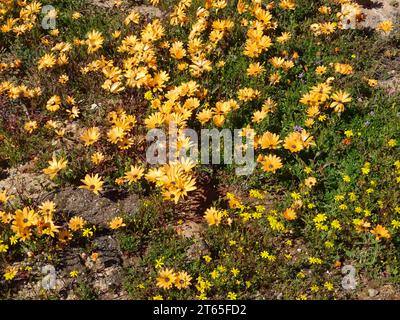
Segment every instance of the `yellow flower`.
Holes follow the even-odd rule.
[[[208,225],[218,225],[222,222],[221,221],[223,214],[222,212],[218,210],[213,207],[212,207],[208,209],[207,209],[204,215],[205,220],[207,221]]]
[[[250,101],[255,99],[261,94],[259,90],[251,88],[243,88],[238,90],[238,99],[242,101]]]
[[[3,274],[5,275],[3,275],[6,281],[9,281],[14,279],[18,272],[18,269],[15,267],[11,267]]]
[[[73,11],[72,18],[73,20],[77,20],[82,17],[81,13],[80,13],[76,11],[74,13]]]
[[[335,201],[343,201],[345,199],[344,195],[340,194],[339,194],[334,197]]]
[[[237,294],[232,292],[228,292],[227,297],[227,299],[232,300],[236,300],[237,298]]]
[[[325,214],[319,214],[312,220],[316,223],[318,223],[326,221],[327,217]]]
[[[73,231],[77,231],[83,228],[83,227],[86,223],[84,219],[82,217],[76,216],[71,218],[68,225],[71,230]]]
[[[368,175],[370,171],[370,168],[366,167],[364,167],[362,168],[361,169],[363,175]]]
[[[393,228],[394,229],[396,230],[400,228],[400,221],[393,219],[391,223],[391,224]]]
[[[2,191],[0,191],[0,201],[1,203],[5,203],[14,196],[8,196],[6,191],[4,190]]]
[[[391,147],[395,147],[397,145],[397,141],[394,139],[390,139],[388,142],[388,146]]]
[[[318,120],[322,122],[326,120],[327,118],[327,116],[325,115],[320,115],[318,118]]]
[[[281,75],[280,77],[279,73],[275,72],[270,75],[268,79],[271,85],[275,85],[279,83],[281,79]]]
[[[283,32],[281,35],[276,38],[277,42],[280,43],[284,43],[291,39],[291,33],[287,32]]]
[[[322,14],[326,15],[331,13],[331,8],[327,6],[322,6],[318,8],[318,11]]]
[[[164,257],[159,258],[161,259],[156,259],[155,262],[155,268],[157,269],[161,268],[164,264]]]
[[[276,260],[276,256],[273,255],[268,253],[267,251],[262,251],[260,254],[260,256],[264,259],[266,259],[272,262],[274,262]]]
[[[46,109],[50,111],[51,112],[55,112],[60,109],[61,105],[61,100],[60,96],[56,95],[54,95],[47,101],[46,105]]]
[[[71,240],[72,239],[72,235],[70,231],[65,229],[61,230],[58,234],[58,239],[61,243],[65,243]]]
[[[207,264],[208,263],[213,259],[209,256],[207,255],[204,255],[203,258]]]
[[[367,79],[367,82],[370,87],[375,88],[378,84],[378,80],[372,79]]]
[[[335,63],[334,66],[336,72],[339,73],[346,75],[352,74],[353,73],[353,69],[351,65],[347,64]]]
[[[348,139],[349,138],[352,137],[354,135],[352,130],[346,130],[348,131],[344,131],[344,133]]]
[[[58,80],[58,81],[60,84],[64,84],[68,82],[69,81],[69,77],[65,74],[64,74],[60,76]]]
[[[314,186],[316,184],[317,180],[315,177],[307,177],[309,178],[305,179],[304,184],[306,187],[310,188]]]
[[[146,91],[145,95],[144,93],[144,98],[149,101],[153,99],[153,95],[152,91]]]
[[[4,253],[7,252],[7,251],[9,247],[8,245],[4,244],[2,240],[0,240],[0,253]]]
[[[334,245],[331,241],[327,241],[324,243],[325,247],[329,249],[329,248],[333,248],[334,246]]]
[[[115,39],[119,38],[121,34],[121,31],[117,30],[112,33],[112,37]]]
[[[76,270],[74,270],[69,273],[69,274],[71,278],[77,278],[79,274],[80,273]]]
[[[54,179],[58,172],[67,167],[68,161],[63,158],[62,157],[59,161],[53,154],[53,156],[52,160],[48,161],[49,165],[50,166],[44,169],[43,168],[43,173],[44,173],[50,176],[51,179]]]
[[[226,269],[223,265],[219,265],[218,267],[217,265],[217,270],[222,273],[223,273],[227,270]]]
[[[264,66],[260,65],[260,63],[256,62],[258,63],[251,63],[247,69],[247,75],[252,76],[256,76],[262,74],[265,70]]]
[[[98,194],[100,190],[101,192],[104,181],[102,181],[101,177],[98,176],[98,174],[92,175],[87,174],[85,177],[85,179],[81,179],[81,183],[82,182],[85,184],[81,186],[79,186],[79,188],[86,189],[95,193],[96,194]]]
[[[126,134],[125,130],[121,127],[117,126],[113,126],[107,133],[108,141],[112,143],[112,144],[116,144],[122,141]]]
[[[340,230],[341,228],[340,222],[336,219],[331,222],[331,227],[334,229]]]
[[[9,238],[10,239],[10,243],[11,245],[15,245],[18,241],[18,236],[16,235],[14,235]]]
[[[322,75],[326,73],[327,69],[327,67],[323,66],[318,66],[315,71],[317,75]]]
[[[237,268],[232,268],[231,270],[231,274],[232,273],[235,278],[240,272]]]
[[[104,38],[103,38],[101,33],[95,30],[93,31],[92,31],[87,34],[87,38],[86,42],[85,42],[88,47],[88,48],[87,52],[90,53],[96,52],[99,48],[100,49],[104,41]]]
[[[183,271],[176,273],[175,284],[176,288],[180,289],[178,290],[184,289],[190,286],[192,278],[191,277],[189,274]]]
[[[79,117],[80,110],[79,109],[77,106],[72,106],[71,109],[67,109],[66,111],[69,115],[69,118],[73,120],[74,119]]]
[[[83,230],[82,235],[85,237],[89,238],[90,237],[94,235],[92,234],[94,234],[92,229],[90,228],[86,228],[84,229]],[[95,229],[95,227],[92,228]]]
[[[281,142],[278,135],[267,131],[259,138],[258,143],[261,147],[263,149],[277,149],[279,145]]]
[[[140,167],[131,165],[130,168],[130,170],[126,172],[124,178],[129,182],[127,183],[131,184],[137,181],[142,177],[144,173],[144,169]]]
[[[346,92],[341,90],[340,90],[334,93],[333,93],[331,97],[331,98],[335,101],[330,104],[330,108],[333,108],[335,112],[343,112],[344,110],[344,104],[349,102],[352,101],[351,95]]]
[[[46,54],[42,57],[39,59],[38,66],[38,70],[40,70],[48,68],[52,68],[56,63],[56,59],[53,53],[49,53],[51,54]]]
[[[301,194],[297,192],[291,192],[290,194],[291,198],[294,198],[292,199],[297,200],[301,199]]]
[[[276,171],[277,170],[283,167],[282,161],[280,157],[273,155],[270,154],[270,155],[262,157],[261,163],[263,166],[263,171],[275,173]]]
[[[387,20],[383,21],[377,25],[376,29],[379,30],[383,31],[385,33],[389,33],[393,28],[393,23],[391,21]]]
[[[42,202],[40,206],[37,208],[39,208],[39,212],[44,216],[46,216],[50,218],[52,218],[53,214],[55,211],[55,203],[52,201],[47,200],[47,201]]]
[[[94,163],[96,165],[100,164],[104,159],[105,158],[103,154],[100,152],[94,152],[96,153],[92,154],[91,159],[92,163]]]
[[[93,128],[86,129],[80,137],[80,138],[84,143],[85,146],[89,146],[97,142],[100,137],[100,132],[99,128],[95,127],[91,127]]]
[[[294,210],[291,208],[287,208],[283,213],[284,218],[289,221],[295,220],[297,218],[297,214],[296,214],[295,210]]]
[[[135,24],[138,24],[140,20],[140,14],[134,10],[133,9],[125,19],[124,22],[125,25],[129,25],[131,22]]]
[[[34,210],[28,207],[24,207],[22,210],[18,208],[15,212],[15,215],[13,223],[13,229],[17,231],[20,231],[24,229],[28,228],[37,224],[39,219],[38,215],[36,214]]]
[[[163,289],[168,289],[172,288],[173,284],[175,283],[176,277],[176,276],[173,270],[171,269],[166,268],[161,270],[160,271],[157,280],[157,287],[159,287]]]
[[[304,167],[304,171],[306,174],[310,174],[312,171],[312,169],[310,167],[306,167],[305,169]]]
[[[186,51],[183,47],[183,43],[181,41],[177,41],[172,44],[170,49],[170,53],[172,57],[178,60],[182,59],[186,55]]]
[[[124,223],[123,224],[123,219],[120,217],[117,217],[113,218],[109,224],[110,228],[114,230],[125,226],[127,225]]]
[[[308,260],[311,265],[318,264],[316,265],[321,265],[323,261],[319,258],[315,257],[309,257]]]
[[[328,291],[332,291],[333,289],[333,284],[330,282],[325,282],[324,284],[324,288],[328,290]]]
[[[251,189],[249,192],[249,196],[253,198],[260,199],[264,199],[264,197],[263,193],[255,189]],[[227,193],[227,198],[232,199],[234,198],[234,195],[229,193]]]
[[[285,138],[283,147],[293,153],[301,151],[304,147],[302,138],[300,133],[298,132],[292,132]]]
[[[319,291],[319,287],[317,285],[313,285],[312,287],[311,285],[311,292],[315,292],[314,293]]]
[[[37,122],[35,121],[27,121],[24,125],[24,130],[31,134],[34,130],[38,128]]]
[[[296,4],[295,0],[281,0],[279,4],[280,7],[285,10],[294,10],[296,8]]]
[[[379,224],[372,230],[371,229],[371,233],[375,235],[376,239],[379,240],[382,238],[384,238],[389,239],[391,236],[389,232],[386,228]]]

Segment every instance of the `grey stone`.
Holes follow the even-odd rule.
[[[103,237],[96,238],[93,242],[94,251],[100,254],[96,263],[99,269],[106,269],[112,266],[117,265],[122,265],[122,253],[118,243],[113,237],[109,236],[101,236]]]
[[[199,239],[195,240],[193,244],[189,246],[186,250],[186,256],[188,261],[193,261],[201,259],[202,256],[207,255],[210,253],[207,245],[204,240],[197,240]]]
[[[109,222],[115,217],[119,216],[126,213],[129,214],[134,214],[138,207],[138,197],[135,195],[131,195],[125,199],[115,202],[103,196],[95,194],[85,189],[71,188],[66,188],[58,193],[54,198],[56,204],[60,211],[71,217],[74,216],[79,216],[86,220],[88,223],[103,227],[108,227]]]
[[[379,293],[379,291],[373,288],[369,288],[368,291],[369,298],[370,297],[374,297],[378,295]]]

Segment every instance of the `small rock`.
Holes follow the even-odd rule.
[[[393,5],[393,0],[382,0],[378,1],[355,1],[361,4],[357,5],[358,4],[342,4],[342,12],[345,13],[347,12],[346,16],[342,20],[343,25],[345,29],[362,29],[366,28],[375,29],[379,23],[386,20],[395,21],[400,14],[400,7]],[[358,11],[365,18],[358,21],[356,13]],[[357,7],[357,10],[353,10],[351,9]]]
[[[98,293],[102,294],[117,290],[121,285],[122,273],[122,271],[120,267],[113,266],[113,267],[106,268],[102,273],[97,274],[95,279],[93,282],[93,289],[95,289]]]
[[[150,18],[162,18],[163,16],[163,12],[158,8],[153,6],[147,5],[141,5],[139,6],[134,6],[132,9],[138,12],[142,15],[146,15]]]
[[[0,191],[5,189],[8,195],[12,195],[15,197],[9,201],[15,205],[18,205],[21,198],[24,198],[32,200],[36,200],[44,198],[56,185],[44,174],[28,173],[23,173],[18,169],[12,169],[8,171],[9,176],[7,178],[0,181]]]
[[[134,214],[138,208],[138,197],[135,195],[130,195],[127,199],[119,200],[115,202],[103,196],[96,195],[88,190],[74,188],[70,187],[59,192],[54,198],[54,200],[58,208],[60,208],[61,212],[71,216],[79,216],[86,220],[90,224],[94,224],[103,227],[108,227],[109,222],[115,217],[126,213],[130,214]],[[124,207],[122,211],[120,207]]]
[[[373,288],[369,288],[368,291],[369,298],[370,297],[374,297],[378,295],[379,293],[379,291]]]
[[[76,294],[72,291],[69,291],[68,296],[67,294],[66,300],[77,300],[79,299]]]
[[[17,293],[16,295],[18,298],[19,299],[38,299],[41,286],[40,288],[38,284],[38,282],[36,285],[32,283],[28,283],[22,287]]]
[[[203,233],[204,229],[204,225],[191,221],[187,221],[180,225],[174,227],[175,231],[180,235],[186,238],[188,238],[201,239],[201,234]]]
[[[81,256],[78,250],[79,249],[70,249],[64,253],[63,259],[62,261],[63,267],[66,271],[68,273],[72,271],[81,271],[85,268],[81,260]]]
[[[201,259],[202,256],[207,255],[209,254],[209,250],[207,244],[202,240],[196,239],[193,244],[188,247],[186,251],[186,256],[189,261],[193,261]]]
[[[122,265],[122,253],[119,245],[116,239],[110,236],[104,236],[96,238],[93,242],[94,250],[100,255],[96,261],[96,266],[100,269],[105,269],[115,265]]]

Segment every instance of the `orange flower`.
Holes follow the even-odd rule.
[[[386,228],[379,224],[372,230],[371,229],[371,233],[375,235],[377,240],[380,240],[381,238],[385,238],[389,239],[391,236],[389,232]]]
[[[286,220],[291,221],[296,219],[297,217],[297,215],[295,211],[291,208],[287,208],[284,212],[283,215]]]

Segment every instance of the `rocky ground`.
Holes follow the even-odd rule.
[[[84,283],[91,283],[90,292],[95,291],[98,299],[123,299],[128,297],[122,286],[124,268],[134,267],[139,257],[125,254],[121,249],[118,239],[104,231],[107,224],[112,217],[119,216],[123,212],[133,216],[137,213],[141,200],[135,193],[129,193],[122,195],[104,194],[101,198],[85,190],[69,187],[60,190],[43,174],[33,173],[33,164],[29,163],[17,168],[9,169],[1,174],[3,178],[0,182],[0,190],[5,189],[10,194],[15,196],[14,200],[23,202],[29,199],[35,203],[39,203],[45,200],[54,200],[58,208],[62,209],[60,213],[66,217],[76,215],[80,216],[100,230],[93,241],[90,251],[97,254],[96,258],[90,256],[78,247],[69,247],[65,250],[60,250],[55,256],[50,258],[44,255],[37,255],[15,263],[15,267],[33,266],[33,270],[29,275],[33,281],[26,282],[22,275],[20,281],[21,285],[16,287],[11,297],[23,299],[42,298],[50,295],[43,289],[43,267],[51,265],[56,271],[56,279],[55,288],[52,294],[63,299],[77,299],[83,297],[78,297],[72,288],[78,280],[69,276],[71,271],[84,271],[88,278]],[[400,2],[391,0],[374,1],[359,0],[367,19],[356,27],[361,28],[375,28],[376,24],[383,20],[396,20],[400,15]],[[177,233],[183,237],[191,239],[193,243],[187,250],[188,259],[196,259],[207,253],[207,246],[202,237],[203,225],[193,220],[188,220],[173,228]],[[365,289],[359,295],[359,299],[400,299],[400,291],[392,285],[379,286],[373,283],[363,283]],[[400,80],[400,58],[387,58],[388,77],[380,82],[390,95],[399,92]],[[134,8],[144,14],[151,16],[162,17],[163,13],[157,8],[145,5],[138,5]],[[110,6],[110,1],[93,0],[93,4],[106,9]]]

